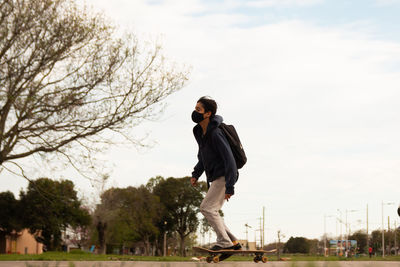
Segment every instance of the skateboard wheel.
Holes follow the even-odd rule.
[[[213,260],[213,258],[211,257],[207,257],[206,260],[207,263],[211,263]]]
[[[220,257],[217,256],[213,257],[213,261],[214,263],[218,263],[219,262],[219,258]]]
[[[268,258],[264,256],[261,258],[261,260],[264,264],[265,263],[268,261]]]

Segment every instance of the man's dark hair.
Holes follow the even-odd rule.
[[[216,101],[211,98],[207,96],[203,96],[197,101],[199,104],[199,101],[202,105],[206,113],[210,111],[212,113],[211,117],[212,117],[216,114],[217,110],[217,105]]]

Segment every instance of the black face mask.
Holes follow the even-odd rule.
[[[199,123],[204,120],[204,116],[203,118],[204,113],[200,113],[195,110],[192,113],[191,118],[192,116],[192,121],[196,123]]]

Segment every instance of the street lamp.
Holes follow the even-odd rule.
[[[325,215],[324,213],[324,253],[325,257],[329,256],[327,254],[327,243],[326,228],[326,218],[334,217],[336,216],[330,215]]]
[[[166,257],[167,251],[167,244],[166,240],[167,234],[166,227],[167,225],[167,221],[164,221],[164,237],[163,252],[163,256]]]
[[[343,223],[342,218],[342,214],[341,210],[337,209],[337,210],[340,214],[340,219],[338,216],[337,219],[340,223],[340,242],[339,253],[341,257],[342,253],[341,255],[342,251],[342,226]]]
[[[382,210],[381,208],[382,216],[382,257],[386,256],[385,255],[385,250],[384,233],[384,205],[392,205],[395,203],[391,202],[385,203],[382,201]]]
[[[348,240],[350,233],[350,227],[347,225],[349,225],[348,221],[347,217],[348,219],[348,213],[355,212],[359,211],[357,210],[347,210],[346,208],[346,245],[345,247],[347,252],[348,248],[347,246],[348,244]]]
[[[250,225],[249,226],[247,222],[245,225],[246,229],[246,249],[248,250],[249,249],[248,240],[248,228],[252,228]]]

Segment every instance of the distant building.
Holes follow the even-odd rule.
[[[9,235],[0,235],[0,254],[10,253],[21,254],[43,254],[43,244],[36,241],[33,235],[28,232],[28,229],[25,229],[19,232],[14,232]]]
[[[239,240],[239,242],[241,245],[243,250],[256,250],[256,242],[249,242],[246,240]]]

